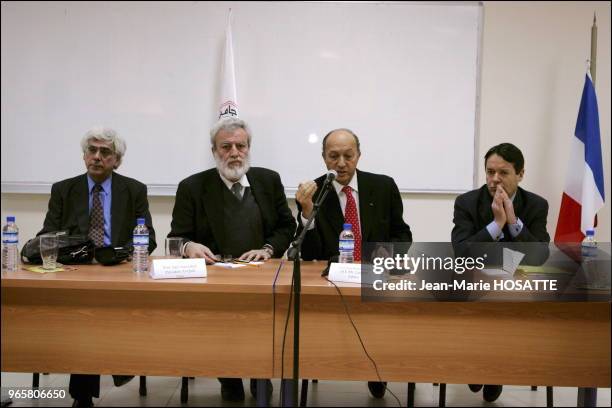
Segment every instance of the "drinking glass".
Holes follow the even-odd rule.
[[[47,270],[53,269],[57,267],[58,247],[58,238],[56,233],[47,233],[49,234],[44,234],[39,237],[40,241],[40,249],[41,257],[43,262],[42,267]]]

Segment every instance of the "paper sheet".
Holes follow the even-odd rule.
[[[525,254],[507,248],[503,248],[503,270],[511,274],[514,274]]]
[[[216,266],[233,269],[235,268],[250,267],[258,267],[258,266],[263,264],[265,262],[258,262],[252,261],[247,263],[231,262],[218,262],[213,265]]]
[[[53,269],[43,269],[42,266],[27,266],[29,267],[24,267],[22,268],[28,271],[42,274],[46,273],[61,272],[67,270],[67,268],[63,267],[57,267]]]

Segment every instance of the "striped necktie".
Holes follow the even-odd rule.
[[[101,184],[96,184],[93,189],[92,207],[90,215],[89,237],[94,243],[95,247],[100,247],[104,246],[104,216],[102,203],[100,195],[102,188]]]

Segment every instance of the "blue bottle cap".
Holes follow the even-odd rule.
[[[15,216],[7,216],[7,223],[10,222],[15,222]]]
[[[344,223],[346,224],[343,224],[343,228],[344,230],[351,229],[352,229],[352,224],[348,223]]]
[[[144,225],[145,223],[145,219],[143,218],[137,218],[137,224],[140,225]]]
[[[586,236],[594,236],[594,229],[588,229],[586,232]]]

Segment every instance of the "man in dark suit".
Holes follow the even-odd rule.
[[[548,257],[548,245],[550,238],[546,228],[548,208],[548,204],[545,199],[518,186],[524,175],[524,159],[520,149],[509,143],[503,143],[491,148],[485,156],[486,185],[461,195],[455,201],[454,224],[451,240],[457,251],[478,250],[476,243],[491,243],[500,242],[499,249],[505,246],[518,249],[523,249],[526,254],[523,263],[528,264],[542,264]],[[490,257],[488,263],[500,260],[501,252]]]
[[[478,251],[478,243],[489,243],[500,242],[498,254],[491,257],[499,261],[502,247],[509,246],[525,253],[524,263],[541,264],[548,258],[548,245],[550,238],[546,228],[548,208],[548,203],[544,198],[518,187],[525,173],[523,153],[511,143],[503,143],[491,148],[485,155],[486,184],[480,188],[466,193],[456,198],[454,210],[454,227],[452,231],[452,242],[457,252]],[[490,402],[495,401],[502,392],[502,385],[484,385],[483,398]],[[470,389],[477,393],[483,386],[471,384]]]
[[[276,172],[263,168],[251,168],[249,154],[251,143],[251,132],[245,121],[234,117],[228,117],[220,120],[210,131],[212,151],[217,167],[192,175],[179,183],[173,212],[170,236],[184,237],[185,241],[181,253],[188,258],[205,258],[208,264],[219,261],[219,255],[223,257],[231,256],[248,261],[267,260],[273,257],[281,257],[288,247],[295,230],[295,222],[289,209],[280,176]],[[238,378],[220,378],[223,400],[240,401],[244,399],[242,380]],[[255,395],[255,382],[251,379],[251,392]],[[272,384],[268,381],[268,393],[272,393]]]
[[[110,128],[93,128],[85,134],[81,142],[87,173],[82,175],[53,184],[47,213],[44,222],[43,228],[37,235],[49,232],[64,231],[69,235],[88,235],[97,247],[108,246],[131,246],[133,229],[137,218],[143,217],[149,230],[149,253],[156,248],[155,234],[148,205],[146,186],[136,180],[120,175],[113,171],[119,167],[126,150],[126,143]],[[93,406],[92,397],[99,397],[100,375],[90,375],[72,374],[70,378],[69,392],[74,399],[74,406]],[[116,385],[122,385],[131,379],[131,376],[112,376]]]
[[[356,169],[360,156],[360,145],[358,137],[349,129],[337,129],[330,132],[324,137],[322,155],[328,170],[335,170],[337,175],[332,188],[322,205],[315,221],[307,232],[302,247],[302,259],[307,260],[328,260],[339,253],[339,235],[343,228],[343,223],[351,223],[355,236],[355,261],[361,261],[361,242],[412,242],[412,236],[409,226],[403,221],[403,206],[399,190],[393,179],[387,176],[363,172]],[[296,194],[296,199],[298,206],[298,236],[310,216],[325,179],[325,175],[315,180],[301,183]],[[368,387],[374,397],[383,398],[386,388],[386,383],[376,382],[369,382]]]

